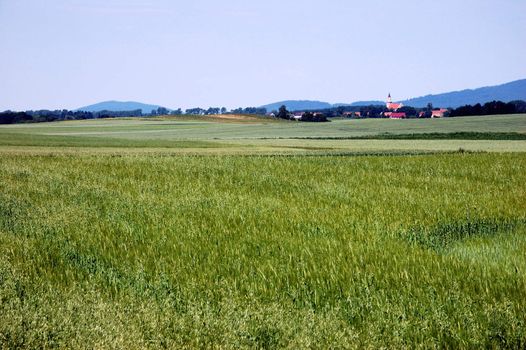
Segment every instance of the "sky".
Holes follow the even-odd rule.
[[[0,0],[0,110],[72,109],[106,100],[136,101],[161,105],[171,108],[222,106],[229,108],[255,106],[288,99],[308,99],[339,103],[367,100],[384,100],[389,91],[398,100],[430,94],[493,85],[526,78],[526,0],[400,0],[394,1],[366,0],[220,0]]]

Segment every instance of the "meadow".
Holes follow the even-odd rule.
[[[354,120],[348,119],[338,120],[328,123],[302,123],[282,121],[269,118],[255,117],[232,119],[205,117],[165,117],[137,119],[121,119],[73,121],[54,123],[0,125],[0,135],[8,134],[13,137],[17,135],[32,136],[60,139],[64,137],[89,138],[88,145],[92,145],[93,139],[114,140],[142,142],[159,142],[187,140],[277,139],[306,138],[351,138],[391,134],[395,135],[409,134],[450,133],[460,132],[497,133],[509,132],[526,133],[526,115],[503,115],[499,116],[470,117],[435,119],[412,119],[402,120],[370,119]]]
[[[524,133],[524,116],[502,118],[446,120],[416,126],[377,121],[337,121],[320,126],[282,123],[151,120],[114,120],[0,127],[0,346],[4,348],[288,348],[525,348],[526,336],[526,147],[523,140],[436,140],[334,139],[394,132],[391,125],[398,125],[397,135],[441,132]],[[178,132],[179,123],[195,123],[191,131]],[[364,131],[376,124],[375,132]]]
[[[101,154],[138,154],[233,155],[318,154],[411,153],[455,151],[520,152],[526,150],[526,115],[503,115],[498,116],[451,118],[447,119],[403,120],[368,119],[360,120],[335,120],[329,123],[302,123],[282,121],[259,117],[218,118],[208,117],[170,117],[74,121],[53,123],[0,125],[0,152],[34,154],[94,153]]]

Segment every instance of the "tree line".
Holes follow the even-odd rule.
[[[474,105],[467,105],[456,108],[451,110],[450,115],[451,117],[470,116],[486,115],[509,114],[517,114],[526,113],[526,102],[521,100],[511,101],[512,102],[505,103],[501,101],[494,101],[486,103],[482,105],[478,103]]]
[[[163,106],[153,110],[149,113],[143,113],[141,109],[125,111],[109,111],[105,110],[96,112],[63,110],[31,110],[22,112],[16,111],[9,111],[0,112],[0,124],[33,123],[72,120],[127,117],[144,117],[168,115],[172,115],[176,116],[185,114],[190,115],[211,115],[231,113],[234,114],[259,114],[263,115],[267,112],[265,108],[249,107],[236,109],[229,112],[226,107],[209,107],[208,109],[198,108],[187,109],[183,112],[181,108],[169,110]]]
[[[268,112],[265,108],[255,107],[238,108],[228,111],[226,107],[193,108],[187,109],[183,112],[181,108],[170,110],[160,107],[144,115],[141,109],[126,111],[102,111],[96,112],[61,110],[41,110],[20,112],[14,111],[0,112],[0,124],[7,124],[72,120],[126,117],[143,117],[165,115],[202,115],[233,114],[264,115]],[[372,105],[368,106],[340,106],[311,112],[307,111],[297,120],[315,122],[326,121],[331,118],[346,117],[358,114],[363,118],[382,118],[388,110],[384,105]],[[526,101],[518,100],[506,103],[501,101],[494,101],[483,104],[467,105],[456,108],[449,108],[448,116],[453,117],[485,115],[510,114],[526,113]],[[404,112],[408,118],[424,117],[429,119],[434,109],[431,103],[424,108],[416,108],[409,106],[404,106],[397,111]],[[292,114],[282,105],[279,110],[271,112],[274,117],[282,119],[296,120]]]
[[[234,109],[230,111],[224,107],[218,108],[220,107],[212,107],[205,109],[197,107],[198,108],[191,108],[185,110],[185,114],[190,115],[206,115],[229,114],[236,114],[259,115],[265,115],[267,112],[266,108],[258,107],[250,107],[242,108],[242,107]]]
[[[25,123],[34,122],[32,123],[72,120],[94,119],[101,118],[130,117],[138,117],[142,116],[142,112],[139,108],[138,110],[126,111],[107,111],[91,112],[81,111],[59,110],[43,110],[19,112],[7,111],[0,113],[0,124],[6,124]]]
[[[300,118],[296,119],[294,115],[288,111],[285,105],[282,105],[278,111],[272,112],[272,114],[275,118],[289,120],[295,120],[303,122],[328,122],[327,116],[321,112],[312,112],[308,111],[302,114]]]
[[[506,103],[501,101],[494,101],[483,104],[467,105],[456,108],[448,108],[447,116],[452,117],[487,115],[510,114],[517,114],[526,113],[526,101],[518,100]],[[335,118],[347,116],[350,113],[358,113],[363,118],[384,118],[384,113],[390,111],[383,105],[370,105],[368,106],[341,106],[320,110],[327,118]],[[428,118],[432,117],[432,111],[436,110],[430,102],[425,108],[416,108],[409,106],[404,106],[396,111],[405,113],[408,118],[415,118],[419,117]]]

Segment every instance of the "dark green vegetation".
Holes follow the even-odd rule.
[[[4,347],[125,348],[200,347],[253,348],[337,348],[441,346],[455,348],[523,348],[526,344],[526,157],[522,154],[458,154],[376,157],[258,157],[110,156],[78,153],[69,156],[5,155],[0,156],[0,343]]]
[[[430,133],[408,134],[393,134],[387,133],[375,135],[348,137],[316,137],[290,138],[291,139],[303,139],[310,140],[308,139],[321,140],[371,140],[375,139],[382,140],[526,140],[526,134],[522,133],[509,132],[505,133],[503,132],[499,133],[469,132],[457,132],[455,133]]]

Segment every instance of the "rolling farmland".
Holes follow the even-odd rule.
[[[161,118],[154,120],[103,120],[0,126],[0,343],[7,348],[23,347],[128,348],[379,348],[426,347],[477,348],[486,347],[520,348],[526,345],[526,139],[526,119],[523,115],[433,120],[339,120],[324,124],[304,124],[259,120],[208,120]],[[427,139],[417,136],[406,139],[387,139],[382,136],[461,132],[480,133],[483,139]]]

